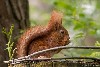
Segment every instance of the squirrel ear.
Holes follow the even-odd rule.
[[[57,25],[61,25],[62,23],[62,15],[63,17],[62,13],[61,13],[57,11],[53,11],[51,15],[51,16],[48,26],[49,24],[49,28],[50,27]]]
[[[62,24],[62,13],[61,13],[57,11],[53,11],[51,15],[51,20],[53,23],[57,23]]]

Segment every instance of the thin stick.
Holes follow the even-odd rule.
[[[48,60],[46,61],[51,60],[56,60],[69,59],[87,59],[96,60],[100,61],[100,59],[99,58],[87,57],[65,57],[63,58],[40,58],[28,59],[25,60],[29,61],[39,61],[39,60],[41,61]]]
[[[36,52],[33,53],[27,56],[21,57],[17,59],[13,59],[15,60],[14,61],[18,61],[22,59],[26,59],[31,57],[32,56],[45,52],[54,50],[61,49],[68,49],[72,48],[79,49],[100,49],[100,47],[88,46],[77,46],[79,47],[73,46],[72,47],[66,46],[58,46],[60,47],[56,47],[48,49],[43,50]],[[6,63],[11,62],[14,60],[8,60],[10,61],[3,61]]]
[[[81,49],[100,49],[100,47],[87,46],[87,47],[84,46],[74,47],[62,46],[58,47],[56,47],[48,49],[42,50],[43,51],[34,52],[34,53],[27,56],[25,57],[28,58],[37,54],[38,54],[49,51],[60,49],[68,49],[72,48]]]

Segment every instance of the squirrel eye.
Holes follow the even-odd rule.
[[[63,34],[64,34],[64,30],[60,30],[60,33]]]

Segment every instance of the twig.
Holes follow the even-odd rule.
[[[88,59],[92,60],[96,62],[96,61],[99,62],[100,62],[100,59],[99,58],[87,57],[67,57],[63,58],[40,58],[28,59],[23,59],[13,62],[5,61],[5,63],[17,64],[18,63],[26,61],[24,62],[28,61],[26,62],[31,61],[33,61],[31,62],[36,61],[57,61],[61,60],[74,59]]]
[[[48,49],[43,50],[36,52],[33,53],[27,56],[21,57],[17,59],[13,59],[15,60],[14,61],[18,61],[24,59],[30,58],[32,56],[45,52],[54,50],[61,49],[68,49],[72,48],[79,49],[100,49],[100,47],[88,46],[80,46],[76,47],[76,46],[71,47],[67,46],[58,46],[60,47],[56,47]],[[8,63],[12,62],[14,60],[9,60],[8,62],[6,60],[5,63]]]
[[[31,59],[27,59],[25,60],[36,61],[41,60],[39,61],[48,60],[56,60],[69,59],[87,59],[96,60],[100,61],[100,59],[91,57],[67,57],[63,58],[37,58]]]
[[[35,52],[34,53],[27,56],[25,57],[28,58],[37,54],[38,54],[49,51],[60,49],[68,49],[72,48],[81,49],[100,49],[100,47],[86,46],[88,47],[82,46],[74,47],[76,46],[72,47],[64,46],[58,46],[60,47],[49,48],[51,49],[46,49],[41,51]]]

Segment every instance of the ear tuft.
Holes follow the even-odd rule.
[[[62,18],[63,14],[57,11],[53,10],[53,13],[52,11],[50,22],[53,23],[57,23],[62,24]]]
[[[51,30],[52,29],[56,29],[54,28],[58,29],[62,24],[62,15],[63,17],[62,13],[61,13],[57,11],[53,11],[51,15],[51,17],[49,22],[47,28]]]

